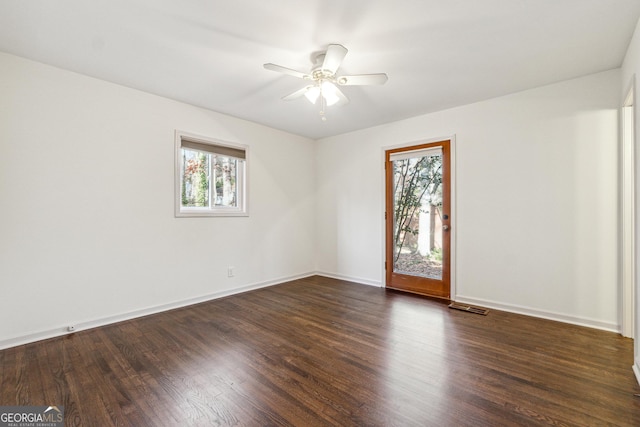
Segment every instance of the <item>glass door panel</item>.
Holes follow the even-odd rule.
[[[441,280],[442,276],[442,163],[442,149],[433,149],[420,151],[396,160],[392,156],[394,184],[394,195],[393,202],[394,222],[393,243],[394,247],[393,267],[394,271],[403,274],[426,277]]]

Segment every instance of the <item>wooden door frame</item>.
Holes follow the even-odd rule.
[[[384,213],[388,211],[386,192],[387,178],[385,170],[387,151],[424,145],[448,140],[450,148],[449,156],[450,184],[450,245],[449,250],[450,254],[449,275],[450,300],[455,300],[457,293],[456,255],[457,241],[457,218],[456,165],[456,135],[453,135],[426,139],[385,146],[381,150],[382,192],[382,237],[381,266],[382,286],[387,288],[387,271],[385,265],[387,258],[388,243],[387,228],[387,220]]]

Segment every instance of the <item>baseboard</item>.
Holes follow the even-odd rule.
[[[516,305],[501,303],[493,301],[457,295],[455,301],[473,305],[477,305],[498,310],[520,314],[540,318],[603,330],[613,332],[620,333],[620,325],[612,322],[606,322],[593,319],[567,315],[565,314],[542,310]]]
[[[320,276],[341,280],[344,280],[356,283],[361,284],[377,287],[383,287],[382,283],[379,281],[344,275],[319,271],[317,271],[313,274]]]
[[[316,275],[315,271],[307,273],[270,280],[247,285],[241,287],[208,294],[175,302],[132,311],[76,324],[74,332],[77,332],[150,315],[158,313],[225,297],[275,285]],[[34,342],[66,335],[70,333],[66,328],[59,328],[61,327],[3,340],[0,341],[0,350]]]
[[[636,360],[633,366],[632,367],[634,373],[637,381],[640,386],[640,360]]]

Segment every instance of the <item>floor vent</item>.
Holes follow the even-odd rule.
[[[453,302],[447,307],[454,309],[482,315],[486,315],[489,313],[489,309],[488,309],[481,307],[472,306],[467,304]]]

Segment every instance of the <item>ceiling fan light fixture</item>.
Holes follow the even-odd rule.
[[[325,101],[327,106],[331,106],[336,104],[340,99],[337,94],[337,89],[333,83],[327,81],[323,81],[321,85],[321,93]]]
[[[312,104],[316,104],[317,101],[321,93],[321,91],[320,87],[316,86],[308,86],[306,93],[305,91],[305,96]]]

